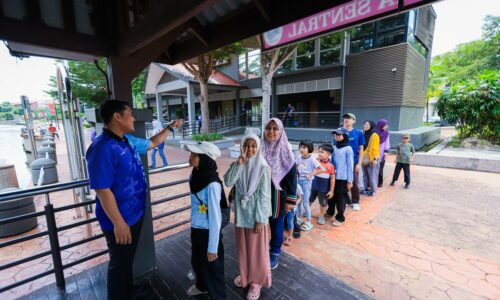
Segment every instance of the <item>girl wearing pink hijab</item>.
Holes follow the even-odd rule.
[[[271,118],[265,127],[263,135],[262,148],[262,153],[271,170],[271,208],[272,213],[269,222],[271,231],[270,250],[270,257],[271,269],[277,268],[279,263],[279,258],[284,238],[284,220],[286,213],[295,207],[297,199],[296,193],[297,185],[297,170],[295,164],[295,158],[287,137],[283,124],[278,118]]]

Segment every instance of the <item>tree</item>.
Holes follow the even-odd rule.
[[[270,117],[270,98],[272,90],[271,85],[273,77],[276,72],[287,60],[297,49],[297,45],[293,45],[282,48],[279,48],[268,51],[261,54],[261,67],[262,89],[262,123],[261,127],[263,131],[268,122]],[[257,40],[260,46],[262,42],[260,36],[258,36]]]
[[[193,60],[182,63],[185,68],[196,78],[200,86],[200,94],[198,98],[201,107],[202,123],[201,134],[208,134],[210,129],[209,118],[208,95],[208,82],[215,70],[215,65],[219,62],[229,59],[232,54],[239,54],[242,50],[241,43],[235,43],[216,50],[200,55]]]
[[[73,96],[79,99],[81,104],[86,104],[92,107],[96,107],[108,99],[108,95],[106,79],[103,73],[99,70],[97,68],[94,63],[78,61],[68,61],[71,85]],[[142,71],[132,82],[132,87],[133,95],[141,95],[141,92],[145,76],[145,71]],[[51,76],[49,80],[49,91],[43,91],[53,99],[58,99],[58,90],[55,76]],[[105,58],[98,59],[99,66],[105,71],[107,68],[107,62]],[[127,101],[132,101],[132,99],[124,99]]]
[[[496,142],[500,142],[500,84],[500,70],[488,70],[483,72],[476,78],[472,78],[452,85],[448,87],[444,88],[436,104],[436,110],[441,118],[453,124],[455,124],[458,130],[459,137],[464,138],[475,136],[485,138]]]

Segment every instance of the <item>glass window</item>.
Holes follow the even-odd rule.
[[[391,31],[381,34],[378,35],[376,41],[376,45],[377,47],[381,47],[393,45],[398,44],[404,42],[405,35],[405,31],[404,28],[397,31]]]
[[[370,49],[373,48],[373,38],[371,37],[366,37],[366,38],[351,40],[350,45],[350,53],[353,54],[360,53]]]
[[[392,30],[401,28],[405,26],[406,14],[401,14],[395,16],[384,19],[381,20],[376,22],[378,27],[377,30],[380,32]]]
[[[426,60],[427,58],[427,50],[425,46],[413,35],[412,34],[409,38],[408,43],[414,47]]]
[[[238,61],[239,63],[239,80],[243,80],[247,79],[246,68],[246,53],[244,54],[239,55]]]
[[[312,40],[311,41],[307,41],[299,44],[297,49],[296,64],[296,69],[301,69],[309,67],[313,67],[315,63],[315,42],[316,41]]]
[[[283,63],[278,70],[278,74],[281,74],[292,70],[293,64],[293,55]]]
[[[330,35],[324,36],[320,38],[320,65],[334,64],[340,62],[341,38],[342,40],[343,33],[336,33]]]
[[[367,23],[369,24],[364,24],[351,30],[351,39],[356,39],[368,36],[372,36],[374,33],[374,23]]]
[[[260,62],[261,64],[260,57],[260,50],[259,49],[248,52],[248,79],[250,79],[257,78],[261,76],[261,71]]]

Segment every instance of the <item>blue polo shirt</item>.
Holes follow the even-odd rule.
[[[358,164],[359,160],[359,148],[360,146],[365,144],[365,140],[363,132],[361,130],[354,128],[350,131],[348,131],[344,128],[338,128],[343,132],[349,135],[349,144],[351,147],[353,151],[354,165]],[[336,145],[336,141],[334,138],[333,145]],[[333,160],[333,155],[332,158]]]
[[[142,165],[139,154],[146,155],[151,140],[136,137],[126,134],[123,139],[106,129],[103,133],[91,144],[86,154],[86,158],[88,165],[91,189],[111,189],[115,197],[119,211],[127,224],[131,226],[137,223],[143,216],[145,212],[145,204],[147,189],[146,181]],[[97,202],[96,207],[96,216],[103,230],[112,231],[114,227],[111,221],[104,211],[98,197],[96,197]]]

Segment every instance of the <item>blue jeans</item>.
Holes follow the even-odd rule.
[[[280,256],[282,244],[284,240],[284,224],[285,214],[280,214],[278,218],[274,218],[270,217],[269,220],[270,227],[271,231],[270,250],[270,255]]]
[[[164,153],[164,146],[158,146],[158,147],[153,149],[151,153],[152,167],[155,168],[156,166],[156,152],[158,151],[161,158],[163,162],[163,166],[167,166],[168,164],[168,162]]]
[[[286,213],[285,219],[287,226],[286,230],[293,230],[294,228],[294,222],[295,210],[293,210]]]
[[[301,187],[303,191],[302,201],[301,202],[297,207],[297,212],[298,218],[302,218],[302,207],[303,207],[306,213],[306,218],[309,223],[311,220],[311,213],[310,204],[309,200],[311,191],[312,183],[312,181],[308,180],[299,180],[298,183]]]

